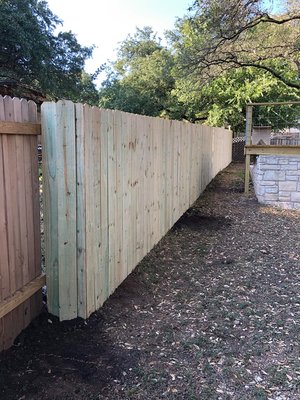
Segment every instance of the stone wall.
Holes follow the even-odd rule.
[[[258,156],[255,165],[252,167],[251,174],[254,187],[257,198],[260,203],[274,205],[286,209],[300,209],[300,156],[281,156],[266,155],[264,156]]]

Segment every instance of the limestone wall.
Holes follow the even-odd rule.
[[[263,156],[258,156],[257,159],[256,164],[252,167],[251,174],[254,187],[257,198],[260,203],[274,205],[286,209],[300,209],[300,156],[280,156],[267,155]]]

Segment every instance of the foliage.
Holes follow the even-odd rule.
[[[176,81],[176,93],[177,97],[186,107],[185,113],[188,115],[190,120],[204,120],[208,125],[217,126],[230,126],[234,133],[243,132],[245,127],[245,120],[246,104],[250,102],[294,101],[300,100],[300,93],[295,89],[291,89],[274,77],[264,72],[253,67],[242,68],[225,72],[220,77],[215,79],[204,86],[197,82],[194,77],[184,78]],[[269,113],[269,108],[260,109],[260,119],[267,121]],[[278,110],[279,114],[286,118],[286,109],[282,107]]]
[[[62,23],[50,10],[46,1],[38,0],[0,0],[0,77],[1,81],[11,81],[30,86],[41,91],[51,98],[60,97],[75,99],[80,98],[82,90],[90,94],[95,102],[97,93],[91,78],[84,74],[84,61],[92,55],[92,47],[82,47],[72,32],[60,32],[56,35],[55,30]]]
[[[176,30],[170,34],[178,56],[177,61],[185,73],[194,74],[204,84],[219,76],[225,71],[242,67],[253,67],[267,72],[290,87],[300,89],[299,77],[300,73],[300,17],[299,6],[296,1],[280,2],[282,6],[276,15],[271,15],[265,6],[265,2],[261,0],[228,0],[224,3],[217,0],[203,0],[195,3],[193,13],[189,16],[178,21]]]
[[[243,131],[245,126],[245,110],[247,102],[258,102],[300,100],[298,72],[299,64],[299,17],[296,3],[290,0],[286,8],[277,9],[277,16],[270,15],[264,7],[265,2],[257,0],[231,0],[224,2],[213,0],[204,0],[196,3],[188,15],[178,20],[174,30],[165,34],[170,43],[168,47],[164,46],[149,27],[138,29],[135,35],[129,37],[121,44],[116,61],[110,64],[106,71],[108,76],[100,92],[100,106],[114,108],[136,113],[205,123],[217,126],[230,126],[235,133]],[[268,121],[270,109],[262,108],[260,112],[260,120]],[[285,108],[278,110],[278,118],[288,114]]]
[[[157,116],[161,114],[167,107],[171,90],[174,86],[174,79],[171,72],[174,64],[172,54],[167,48],[163,47],[151,28],[146,27],[142,29],[138,29],[134,36],[129,36],[121,45],[118,54],[118,58],[115,62],[108,66],[106,71],[108,76],[100,92],[100,106],[107,108],[113,108],[129,112],[147,115]]]

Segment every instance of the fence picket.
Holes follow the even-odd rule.
[[[56,103],[43,103],[42,110],[42,126],[43,130],[42,135],[43,157],[43,175],[44,179],[43,184],[44,210],[44,221],[45,259],[45,263],[47,270],[47,276],[48,308],[51,313],[55,315],[59,315],[59,277],[58,270],[59,266],[58,251],[58,196],[57,173],[57,154],[58,141],[57,143]]]

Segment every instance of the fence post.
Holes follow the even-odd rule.
[[[246,145],[250,145],[251,143],[252,120],[253,110],[253,106],[251,105],[247,105],[246,108]],[[247,196],[249,193],[250,171],[250,155],[246,153],[245,164],[245,182],[244,191]]]

